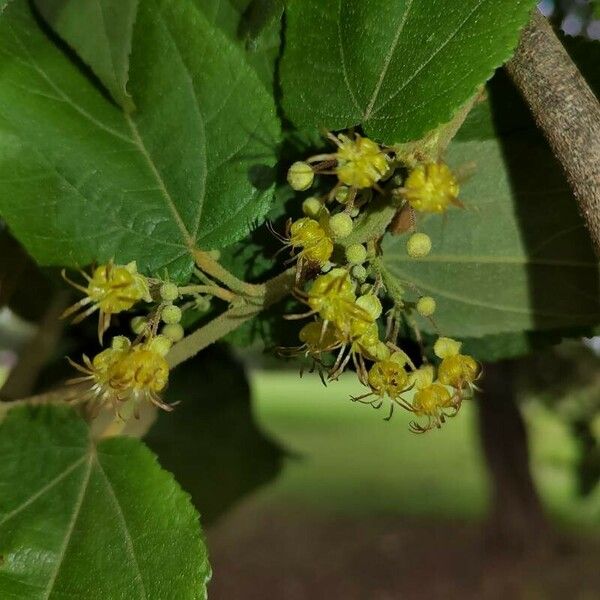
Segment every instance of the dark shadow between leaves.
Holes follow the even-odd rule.
[[[274,479],[280,471],[286,452],[266,435],[256,424],[252,410],[250,389],[243,366],[224,347],[212,346],[193,359],[183,364],[172,372],[166,399],[169,403],[180,402],[172,413],[161,413],[145,438],[145,442],[158,456],[160,464],[173,474],[182,487],[191,494],[193,502],[201,514],[203,525],[210,524],[244,496]]]

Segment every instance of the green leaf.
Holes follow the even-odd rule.
[[[271,480],[280,472],[283,450],[267,437],[255,422],[252,412],[250,390],[243,368],[225,348],[213,347],[201,353],[198,357],[183,364],[172,372],[166,398],[169,403],[180,402],[173,414],[161,413],[145,438],[145,442],[157,454],[161,465],[173,473],[179,482],[192,496],[192,500],[202,515],[203,523],[211,523],[241,497]]]
[[[323,2],[319,0],[298,0],[288,3],[286,41],[281,69],[284,109],[296,126],[319,126],[334,130],[361,125],[367,134],[382,142],[393,143],[418,139],[431,129],[450,120],[455,113],[511,54],[517,43],[520,29],[527,21],[535,0],[400,0],[393,2],[382,0],[348,0],[344,2]]]
[[[449,212],[446,220],[434,215],[419,221],[418,228],[433,237],[433,252],[424,259],[416,260],[408,257],[405,248],[406,236],[388,239],[384,247],[384,259],[388,267],[399,279],[410,282],[422,293],[436,297],[438,305],[435,316],[436,328],[426,319],[420,324],[425,331],[460,337],[479,337],[484,335],[559,330],[592,326],[600,322],[599,268],[583,223],[559,167],[542,140],[531,134],[514,134],[503,138],[478,141],[454,141],[449,148],[446,160],[457,170],[472,164],[476,173],[462,186],[461,197],[468,208]]]
[[[35,5],[51,28],[71,46],[107,88],[116,102],[129,111],[133,109],[133,103],[126,89],[129,69],[129,57],[131,50],[133,25],[136,15],[138,0],[35,0]]]
[[[132,43],[129,90],[138,110],[130,116],[108,101],[89,78],[41,30],[25,0],[14,0],[0,20],[0,179],[4,192],[0,200],[0,212],[24,246],[42,264],[78,265],[115,258],[119,263],[135,259],[142,270],[153,274],[168,269],[172,278],[180,282],[188,278],[194,263],[189,248],[218,249],[244,237],[267,210],[271,200],[270,169],[274,163],[279,129],[273,101],[239,51],[220,31],[213,29],[191,0],[147,0],[140,5]]]
[[[244,48],[248,62],[252,65],[259,77],[270,91],[273,87],[275,63],[279,53],[281,42],[281,20],[283,13],[283,5],[281,0],[196,0],[197,4],[204,12],[213,25],[220,28],[233,40],[237,41]]]
[[[194,600],[206,598],[206,583],[210,576],[206,550],[198,524],[198,517],[186,496],[168,473],[160,469],[153,455],[137,440],[125,438],[106,439],[97,444],[89,438],[87,427],[69,408],[45,407],[18,407],[10,411],[0,426],[0,543],[0,596],[4,598],[40,599],[49,600],[70,597],[104,600],[108,598],[173,598]]]

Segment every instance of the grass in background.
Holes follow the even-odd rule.
[[[475,405],[466,402],[458,417],[450,420],[442,430],[416,436],[407,430],[410,416],[398,410],[390,422],[385,422],[386,408],[376,411],[370,407],[349,401],[350,394],[361,394],[363,389],[351,375],[325,388],[316,376],[305,376],[302,380],[293,372],[254,371],[251,375],[257,420],[264,429],[286,447],[292,454],[278,480],[257,494],[254,501],[298,506],[327,513],[359,515],[394,514],[448,518],[480,518],[485,514],[488,498],[488,484],[477,435]],[[560,520],[571,525],[600,524],[600,495],[583,500],[576,497],[572,466],[575,455],[574,445],[559,421],[541,408],[534,407],[525,411],[531,430],[532,462],[539,489],[550,512]]]

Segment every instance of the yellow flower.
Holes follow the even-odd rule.
[[[445,212],[450,204],[461,205],[458,200],[459,186],[452,172],[446,164],[441,163],[430,163],[418,166],[411,171],[404,184],[403,194],[414,210],[422,212],[437,213]]]
[[[87,397],[98,402],[98,408],[104,404],[110,403],[119,415],[121,406],[129,402],[132,406],[134,413],[137,413],[137,407],[141,401],[148,401],[169,412],[173,407],[162,402],[159,396],[168,383],[169,368],[164,356],[170,344],[160,335],[139,344],[132,344],[126,337],[118,336],[113,339],[111,347],[102,351],[91,360],[87,356],[83,355],[83,366],[70,361],[73,366],[84,375],[73,379],[71,383],[91,382]]]
[[[339,179],[343,184],[357,188],[370,188],[389,171],[389,164],[386,156],[377,143],[369,139],[356,135],[354,140],[340,133],[337,140],[338,148],[336,155],[337,163],[336,172]]]
[[[459,390],[466,386],[472,386],[480,374],[480,366],[471,356],[460,354],[461,343],[450,338],[445,337],[441,337],[434,343],[434,352],[442,361],[438,369],[438,379],[442,384],[451,386]]]
[[[295,249],[301,248],[298,256],[310,262],[323,266],[329,259],[333,252],[333,242],[319,223],[311,218],[303,217],[291,224],[289,234],[289,244]]]
[[[376,361],[369,371],[368,376],[368,382],[373,392],[380,396],[388,395],[393,400],[399,398],[401,394],[407,390],[409,386],[409,382],[408,375],[402,363],[391,359]]]
[[[451,395],[447,388],[439,383],[433,383],[416,392],[412,403],[414,411],[417,416],[437,417],[440,410],[451,406]]]
[[[340,346],[341,342],[337,332],[334,327],[325,327],[322,321],[318,320],[306,324],[300,331],[299,338],[303,343],[302,349],[305,350],[307,355],[317,357],[323,353],[328,352]]]
[[[480,371],[479,365],[471,356],[458,354],[453,356],[449,356],[443,359],[438,369],[438,377],[441,383],[460,389],[473,383],[478,378]]]
[[[80,285],[68,279],[63,270],[63,277],[74,287],[86,296],[63,312],[60,318],[66,318],[83,309],[73,320],[73,323],[77,323],[99,310],[98,336],[101,342],[104,332],[108,329],[112,315],[131,309],[140,300],[151,301],[147,279],[137,272],[137,267],[135,261],[125,265],[116,265],[111,262],[97,267],[91,276],[84,272],[81,272],[87,282],[87,286]]]
[[[362,334],[374,320],[367,310],[356,304],[356,297],[353,284],[348,273],[343,269],[337,268],[324,275],[319,276],[313,283],[308,292],[307,303],[313,311],[317,312],[322,319],[333,323],[341,333],[343,337],[355,337]]]

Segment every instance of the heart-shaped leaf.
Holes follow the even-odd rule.
[[[20,407],[10,411],[0,425],[0,534],[0,597],[45,600],[74,597],[88,600],[170,598],[197,600],[206,599],[206,583],[210,576],[207,554],[198,524],[198,517],[189,500],[170,475],[160,468],[155,458],[139,441],[129,438],[112,438],[96,443],[90,439],[87,427],[70,409],[51,407]]]
[[[336,130],[361,124],[368,135],[387,143],[415,140],[438,125],[449,121],[455,113],[511,54],[517,43],[519,31],[526,22],[535,0],[354,0],[324,2],[320,0],[298,0],[288,3],[286,43],[281,69],[284,109],[298,127],[318,126]]]
[[[0,181],[3,187],[0,210],[15,235],[41,264],[78,265],[113,258],[121,263],[136,259],[141,269],[152,274],[168,269],[173,279],[181,281],[189,277],[193,264],[190,248],[216,249],[242,238],[267,211],[272,195],[270,169],[274,163],[279,131],[274,102],[235,43],[209,24],[192,0],[147,0],[140,5],[134,30],[128,87],[137,110],[131,115],[116,107],[40,27],[26,0],[14,0],[3,14],[0,23]]]
[[[65,40],[103,83],[117,102],[129,111],[133,108],[132,101],[126,89],[129,69],[129,57],[131,49],[133,25],[136,15],[138,0],[35,0],[36,7],[55,32]]]

